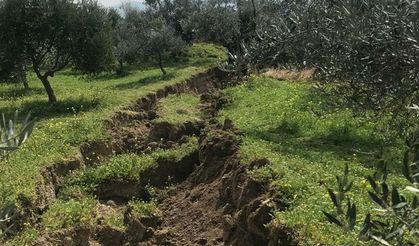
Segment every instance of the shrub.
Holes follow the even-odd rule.
[[[18,123],[19,115],[18,111],[15,111],[14,118],[7,120],[4,114],[2,114],[2,124],[0,124],[0,160],[5,158],[7,154],[11,151],[15,150],[25,142],[31,134],[35,123],[35,119],[31,119],[31,115],[32,114],[28,113],[24,120],[18,128]]]

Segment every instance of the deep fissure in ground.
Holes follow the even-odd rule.
[[[30,208],[37,213],[42,214],[61,192],[63,181],[72,171],[101,165],[109,157],[126,153],[149,154],[158,149],[170,149],[186,143],[189,137],[194,136],[199,138],[197,149],[177,160],[161,158],[156,160],[157,166],[144,170],[136,181],[110,180],[99,184],[93,193],[100,202],[101,210],[113,209],[123,211],[125,229],[118,229],[102,225],[63,229],[44,233],[38,238],[37,245],[54,245],[58,242],[64,245],[244,245],[296,245],[296,237],[293,231],[281,225],[271,224],[271,213],[277,209],[283,209],[286,205],[275,198],[275,193],[266,180],[257,180],[247,173],[253,169],[269,165],[269,161],[265,159],[255,160],[248,165],[240,163],[240,143],[239,132],[231,121],[227,120],[221,124],[216,120],[217,112],[228,100],[220,93],[221,88],[232,85],[229,75],[217,69],[212,69],[175,85],[166,87],[139,99],[131,108],[115,113],[114,117],[107,121],[107,127],[112,138],[108,141],[89,142],[81,146],[77,156],[45,168],[42,181],[37,188],[38,199]],[[155,108],[160,99],[180,93],[192,93],[200,96],[200,109],[203,119],[176,124],[155,121],[159,116]],[[126,204],[134,197],[146,200],[155,199],[160,213],[144,216],[136,216]],[[154,195],[149,192],[150,186],[155,190]]]

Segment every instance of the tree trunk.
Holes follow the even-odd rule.
[[[238,79],[241,79],[243,76],[243,66],[241,50],[240,41],[238,40],[236,44],[237,44],[237,49],[236,53],[237,57],[237,75]]]
[[[50,73],[46,72],[43,76],[37,66],[34,66],[34,70],[37,76],[41,81],[48,95],[50,105],[51,104],[56,103],[57,101],[56,97],[48,79],[48,74]]]
[[[22,78],[21,79],[24,87],[27,91],[29,88],[29,86],[26,76],[22,76]]]
[[[119,65],[119,68],[117,72],[117,73],[121,75],[122,74],[124,73],[123,61],[121,60],[118,61]]]
[[[18,79],[23,82],[22,83],[25,89],[29,89],[29,85],[28,83],[25,69],[23,65],[20,65],[18,69]]]
[[[165,75],[167,74],[167,73],[164,68],[162,63],[162,59],[161,54],[159,51],[158,58],[159,66],[164,76]]]
[[[42,78],[40,78],[45,89],[48,95],[49,100],[50,101],[48,102],[52,104],[57,102],[57,100],[55,94],[51,86],[49,81],[48,80],[48,76],[42,76]]]

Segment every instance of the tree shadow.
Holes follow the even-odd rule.
[[[52,104],[45,100],[36,100],[24,103],[19,107],[19,112],[23,113],[22,115],[26,114],[31,112],[32,116],[38,119],[47,119],[61,116],[65,116],[78,114],[83,112],[87,112],[95,109],[99,107],[100,103],[99,99],[77,98],[79,99],[70,99],[60,100],[56,103]],[[3,112],[8,118],[15,112],[16,108],[3,108]]]
[[[113,80],[123,78],[132,74],[133,71],[135,71],[135,69],[127,68],[125,68],[124,71],[118,73],[116,72],[111,72],[105,73],[98,75],[86,77],[90,80]]]
[[[0,98],[11,99],[26,96],[43,94],[44,92],[44,90],[40,88],[31,88],[27,89],[23,88],[11,88],[1,92]]]
[[[356,154],[358,161],[368,167],[373,167],[380,157],[376,155],[380,150],[378,146],[382,144],[378,139],[360,137],[352,134],[346,131],[342,131],[338,135],[334,132],[320,136],[303,136],[299,131],[298,126],[284,124],[280,123],[277,127],[273,127],[267,130],[253,129],[244,131],[244,134],[249,136],[254,139],[257,139],[273,143],[270,148],[274,152],[280,152],[288,155],[297,156],[300,158],[313,162],[318,162],[320,157],[326,154],[333,156],[335,159],[344,160],[349,160]]]
[[[174,78],[175,76],[175,74],[173,73],[169,73],[165,75],[164,76],[159,74],[160,75],[155,75],[142,78],[136,81],[115,85],[110,88],[116,89],[123,90],[133,89],[137,89],[149,84],[155,83],[159,81],[167,81]]]

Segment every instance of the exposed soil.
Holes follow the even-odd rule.
[[[72,170],[91,165],[100,165],[107,158],[112,155],[129,152],[138,153],[148,153],[158,148],[171,148],[175,145],[185,142],[188,136],[199,136],[198,150],[178,161],[163,159],[157,160],[157,167],[144,171],[137,182],[128,182],[118,181],[101,184],[96,195],[101,202],[97,210],[97,218],[103,213],[115,210],[125,211],[125,230],[104,226],[99,222],[96,226],[85,228],[72,228],[43,234],[37,241],[37,245],[217,245],[297,245],[296,236],[293,231],[279,224],[271,223],[273,211],[287,206],[276,197],[268,181],[255,179],[249,174],[249,170],[269,165],[269,161],[265,159],[256,160],[246,166],[240,162],[240,146],[239,133],[230,120],[220,124],[214,119],[218,111],[227,101],[218,91],[226,85],[228,77],[219,70],[214,69],[173,86],[168,86],[156,92],[139,99],[133,107],[116,113],[107,123],[112,140],[108,142],[97,142],[87,143],[81,147],[79,156],[45,169],[44,178],[38,192],[39,196],[36,206],[39,210],[44,210],[55,198],[63,178]],[[157,115],[155,109],[158,100],[171,94],[186,92],[201,94],[201,109],[205,116],[202,121],[190,122],[175,125],[164,122],[155,123]],[[147,199],[146,185],[157,188],[157,205],[161,213],[145,217],[136,217],[126,207],[126,202],[134,197]],[[169,179],[172,185],[166,189]]]

